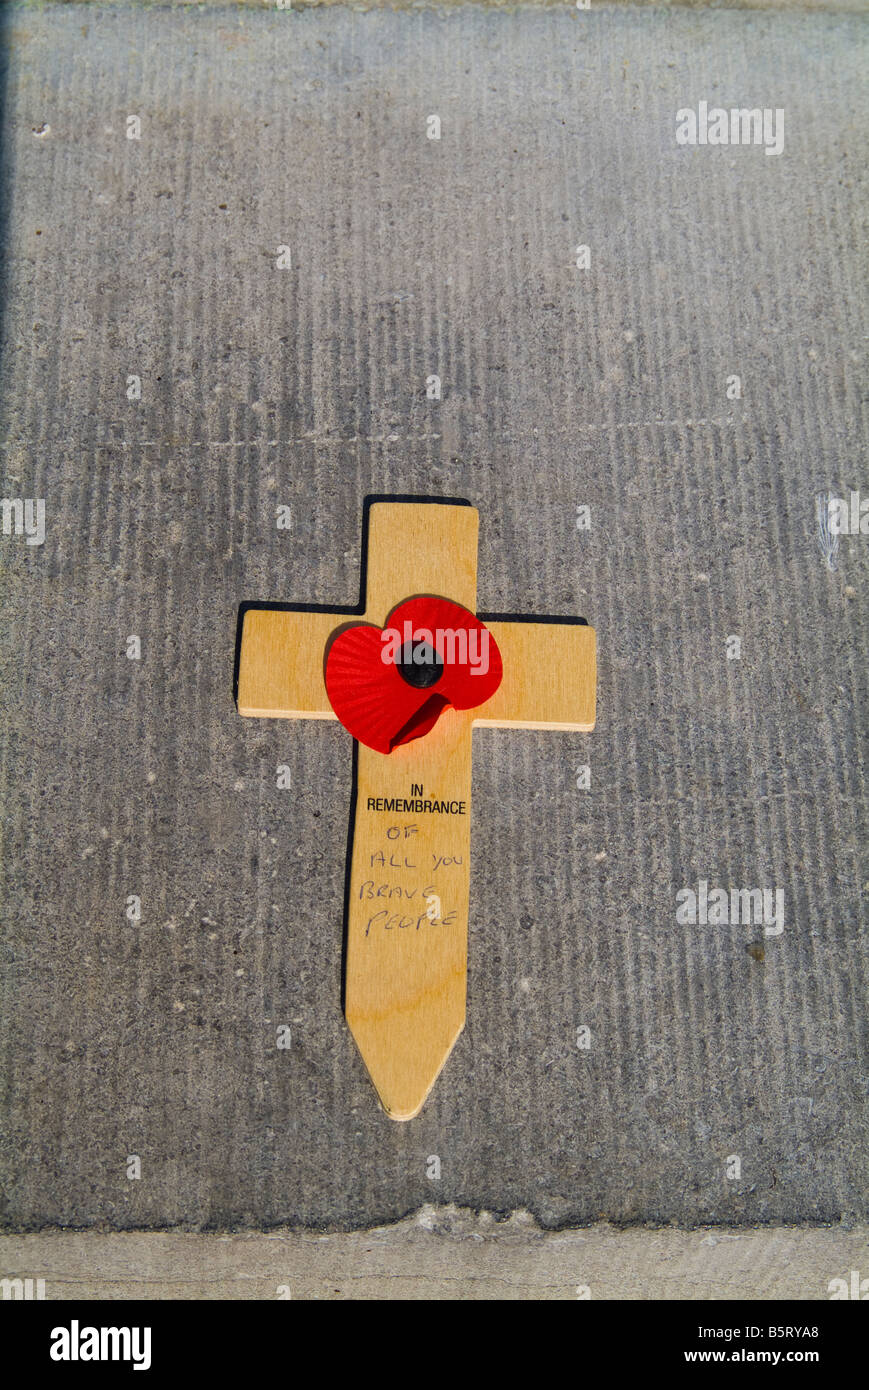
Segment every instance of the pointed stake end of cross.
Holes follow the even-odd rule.
[[[383,1108],[391,1120],[408,1122],[419,1113],[449,1056],[464,1025],[464,1003],[462,999],[459,1015],[452,1013],[452,1024],[440,1004],[401,1018],[392,1017],[386,1030],[382,1021],[363,1018],[347,1010],[347,1022]]]

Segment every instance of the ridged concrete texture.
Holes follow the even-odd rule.
[[[816,498],[861,488],[861,176],[866,23],[854,16],[600,9],[491,12],[213,11],[63,5],[6,7],[4,396],[0,422],[5,500],[45,499],[45,543],[0,533],[4,628],[2,647],[3,1219],[7,1227],[368,1227],[432,1203],[531,1213],[540,1223],[828,1223],[865,1215],[865,980],[859,847],[866,828],[859,732],[866,694],[865,535],[820,545]],[[599,631],[599,725],[591,736],[479,730],[475,743],[468,1025],[420,1118],[400,1127],[381,1114],[340,1012],[342,915],[351,768],[350,738],[338,725],[241,720],[232,691],[237,612],[243,600],[357,602],[363,501],[372,492],[467,497],[481,510],[480,610],[585,616]],[[676,144],[676,111],[703,103],[784,110],[784,148]],[[699,885],[782,893],[782,916],[753,925],[677,921],[678,894]]]

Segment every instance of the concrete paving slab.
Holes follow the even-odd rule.
[[[172,1232],[127,1233],[46,1233],[0,1238],[0,1267],[46,1301],[69,1299],[268,1300],[593,1300],[828,1300],[852,1289],[851,1271],[869,1268],[868,1229],[780,1228],[754,1231],[617,1229],[606,1225],[556,1233],[542,1231],[526,1211],[499,1222],[490,1215],[426,1205],[413,1218],[375,1230],[324,1235],[298,1231],[225,1235]]]
[[[821,543],[816,499],[862,489],[861,159],[866,21],[856,15],[636,10],[270,11],[47,4],[5,7],[5,265],[0,422],[4,499],[45,499],[45,540],[2,534],[3,1063],[2,1220],[7,1230],[369,1228],[432,1204],[531,1214],[540,1225],[853,1223],[866,1213],[865,1109],[864,762],[867,537]],[[381,1113],[340,1013],[341,919],[351,768],[349,737],[338,726],[241,720],[231,690],[238,607],[246,599],[357,602],[363,502],[371,492],[467,497],[481,510],[481,611],[584,614],[600,635],[599,724],[594,734],[476,733],[468,1026],[420,1118],[399,1127]],[[703,103],[784,110],[784,148],[676,144],[677,111]],[[677,921],[678,894],[700,884],[783,893],[782,922],[717,925]]]

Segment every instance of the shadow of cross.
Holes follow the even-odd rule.
[[[596,661],[594,630],[580,622],[532,619],[486,621],[503,658],[503,681],[487,701],[471,710],[445,709],[430,732],[385,754],[358,744],[357,788],[347,924],[345,1010],[347,1021],[386,1113],[395,1120],[411,1120],[419,1111],[465,1023],[468,922],[472,727],[590,731],[595,721]],[[358,621],[382,627],[392,610],[411,595],[438,595],[475,612],[478,515],[469,505],[385,501],[370,505],[365,613]],[[244,613],[238,678],[238,711],[246,717],[335,719],[324,681],[324,657],[331,638],[348,624],[348,614],[255,608]]]

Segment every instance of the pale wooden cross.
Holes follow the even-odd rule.
[[[594,630],[576,621],[529,620],[485,622],[503,656],[503,682],[486,703],[465,712],[447,708],[429,733],[384,755],[358,743],[357,785],[347,926],[345,1016],[387,1115],[400,1121],[417,1115],[465,1023],[468,924],[472,727],[479,726],[519,729],[592,730],[595,721],[596,655]],[[425,502],[375,502],[370,506],[366,610],[354,620],[382,627],[396,605],[413,595],[437,595],[475,612],[478,515],[469,505]],[[324,682],[324,657],[331,638],[348,624],[348,614],[252,608],[244,613],[238,679],[239,714],[269,718],[335,719]],[[408,813],[377,809],[377,802],[421,798],[453,803],[456,814]]]

